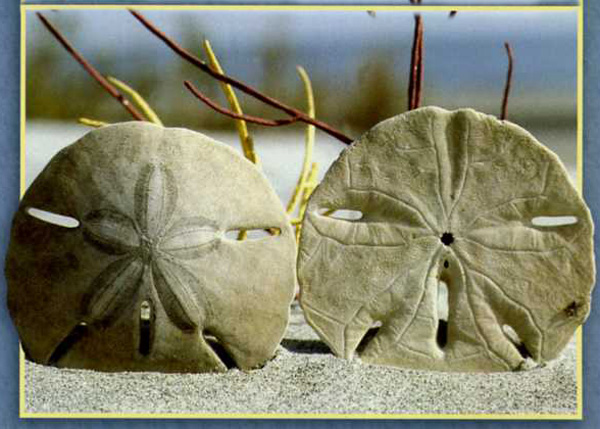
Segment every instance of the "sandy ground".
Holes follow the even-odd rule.
[[[357,360],[349,361],[336,358],[306,323],[298,306],[294,304],[288,330],[276,355],[264,368],[247,373],[233,369],[224,374],[101,373],[91,371],[58,369],[25,362],[25,409],[26,413],[182,413],[189,414],[218,413],[356,413],[382,414],[386,413],[417,414],[427,413],[470,414],[576,414],[576,349],[574,340],[558,359],[541,368],[518,373],[471,374],[428,372],[362,364]],[[270,135],[269,139],[257,139],[265,173],[283,200],[287,200],[295,183],[303,150],[301,137]],[[56,151],[89,130],[85,127],[43,123],[29,123],[27,139],[27,178],[28,184]],[[568,132],[541,136],[565,160],[574,179],[574,146],[568,143]],[[315,158],[320,164],[321,176],[343,147],[339,143],[325,139],[319,141],[315,149]],[[235,142],[235,135],[214,135],[219,140]]]
[[[382,366],[362,364],[359,360],[348,361],[335,357],[305,322],[299,307],[294,303],[288,330],[274,359],[258,370],[243,372],[234,368],[223,374],[102,373],[84,370],[61,369],[25,362],[25,409],[26,413],[81,413],[222,414],[301,414],[305,413],[330,414],[348,413],[369,414],[576,414],[576,346],[573,340],[560,357],[541,368],[515,373],[470,374],[407,370]]]

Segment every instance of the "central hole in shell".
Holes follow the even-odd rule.
[[[454,241],[454,239],[453,234],[448,232],[444,232],[440,238],[441,242],[445,245],[447,246],[451,245]]]

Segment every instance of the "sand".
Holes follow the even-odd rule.
[[[196,415],[212,413],[230,415],[267,413],[272,414],[357,414],[556,414],[576,416],[577,406],[576,364],[577,360],[576,343],[572,341],[560,357],[543,367],[520,373],[468,374],[409,370],[365,364],[336,358],[305,322],[298,305],[294,303],[289,327],[275,358],[261,369],[247,373],[234,369],[222,374],[105,373],[81,370],[59,369],[25,362],[24,410],[29,416],[41,413],[156,414],[177,414]],[[269,139],[258,135],[259,149],[265,173],[272,182],[283,201],[287,201],[296,181],[303,149],[301,135],[288,137],[284,144],[271,132]],[[80,126],[54,127],[32,123],[28,125],[28,149],[34,155],[27,158],[28,181],[32,179],[55,151],[74,140],[88,129]],[[344,146],[320,135],[313,158],[321,165],[321,176]],[[574,179],[574,147],[565,136],[539,136],[564,158]],[[236,135],[212,136],[236,145]]]
[[[232,369],[222,374],[103,373],[85,370],[61,369],[25,362],[25,413],[182,414],[391,414],[572,414],[575,418],[577,406],[576,365],[576,343],[572,341],[559,358],[541,368],[515,373],[468,374],[410,370],[363,364],[359,360],[348,361],[335,357],[305,322],[297,304],[293,304],[289,328],[275,357],[261,369],[248,372]]]

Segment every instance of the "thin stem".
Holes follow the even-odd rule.
[[[422,91],[422,85],[424,72],[423,63],[423,22],[422,18],[419,14],[415,14],[415,23],[411,56],[411,62],[409,79],[408,98],[408,110],[412,110],[417,108],[421,105]],[[415,3],[420,3],[420,1],[416,1]]]
[[[317,185],[318,164],[315,161],[311,166],[306,182],[303,188],[303,192],[302,197],[299,208],[299,218],[303,220],[307,207],[309,198]],[[296,224],[296,241],[299,242],[302,226],[301,224]]]
[[[100,73],[82,56],[47,18],[37,11],[36,15],[50,32],[85,70],[112,96],[120,102],[135,120],[143,121],[144,118],[138,111],[114,86],[110,84],[104,76]]]
[[[123,92],[129,96],[135,104],[144,114],[148,121],[160,126],[164,126],[162,122],[154,110],[150,105],[137,91],[127,84],[114,77],[107,76],[107,80],[116,87]]]
[[[506,120],[507,116],[508,103],[508,99],[510,92],[512,83],[513,65],[513,56],[511,47],[509,43],[505,42],[505,47],[508,59],[508,65],[507,76],[504,91],[502,103],[501,113],[500,120]]]
[[[235,122],[244,156],[252,162],[256,164],[257,162],[257,157],[254,148],[253,142],[249,134],[247,126],[245,121],[241,119],[237,119]],[[243,114],[240,104],[231,86],[223,82],[220,82],[221,86],[230,106],[231,110],[237,114]],[[208,40],[204,40],[204,49],[208,57],[212,68],[222,75],[224,72]]]
[[[303,112],[285,104],[265,94],[242,82],[214,70],[206,63],[180,46],[167,36],[138,12],[130,9],[130,12],[140,23],[161,40],[178,55],[212,77],[218,80],[226,83],[263,102],[264,103],[282,111],[295,118],[294,122],[299,120],[303,122],[312,124],[317,128],[345,143],[350,144],[353,140],[340,131],[321,121],[311,118]]]
[[[244,121],[264,126],[275,127],[292,124],[296,122],[301,118],[295,117],[284,119],[270,120],[248,115],[236,113],[221,106],[211,100],[203,94],[189,81],[184,81],[184,84],[194,96],[214,110],[229,117],[236,119],[243,119]]]
[[[96,128],[102,127],[110,124],[107,122],[88,118],[82,117],[77,120],[80,124]]]
[[[416,90],[415,99],[415,108],[419,108],[421,104],[424,73],[424,40],[423,42],[424,34],[424,26],[422,16],[417,17],[419,27],[418,38],[418,70]]]
[[[309,124],[306,129],[305,134],[305,147],[303,163],[299,177],[296,186],[288,203],[286,208],[287,214],[292,214],[294,211],[298,202],[301,192],[307,182],[310,171],[313,150],[315,138],[315,127]],[[315,112],[314,96],[311,82],[307,73],[301,66],[297,66],[297,70],[303,82],[307,101],[307,111],[310,117],[315,117]]]

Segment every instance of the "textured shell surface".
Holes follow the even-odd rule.
[[[139,371],[190,372],[225,371],[229,365],[251,370],[271,358],[285,331],[295,287],[295,240],[279,199],[258,169],[227,146],[196,132],[138,122],[112,125],[94,130],[57,154],[28,189],[14,218],[6,264],[8,287],[8,305],[27,357],[38,363],[110,371]],[[278,232],[238,242],[238,230]],[[43,218],[38,212],[70,219],[71,226]]]
[[[357,357],[366,362],[429,370],[486,372],[523,369],[555,358],[588,316],[595,277],[591,214],[569,179],[560,159],[519,126],[467,109],[452,112],[428,106],[394,117],[373,127],[339,156],[311,197],[303,223],[297,266],[303,310],[307,319],[336,355],[347,358]]]

